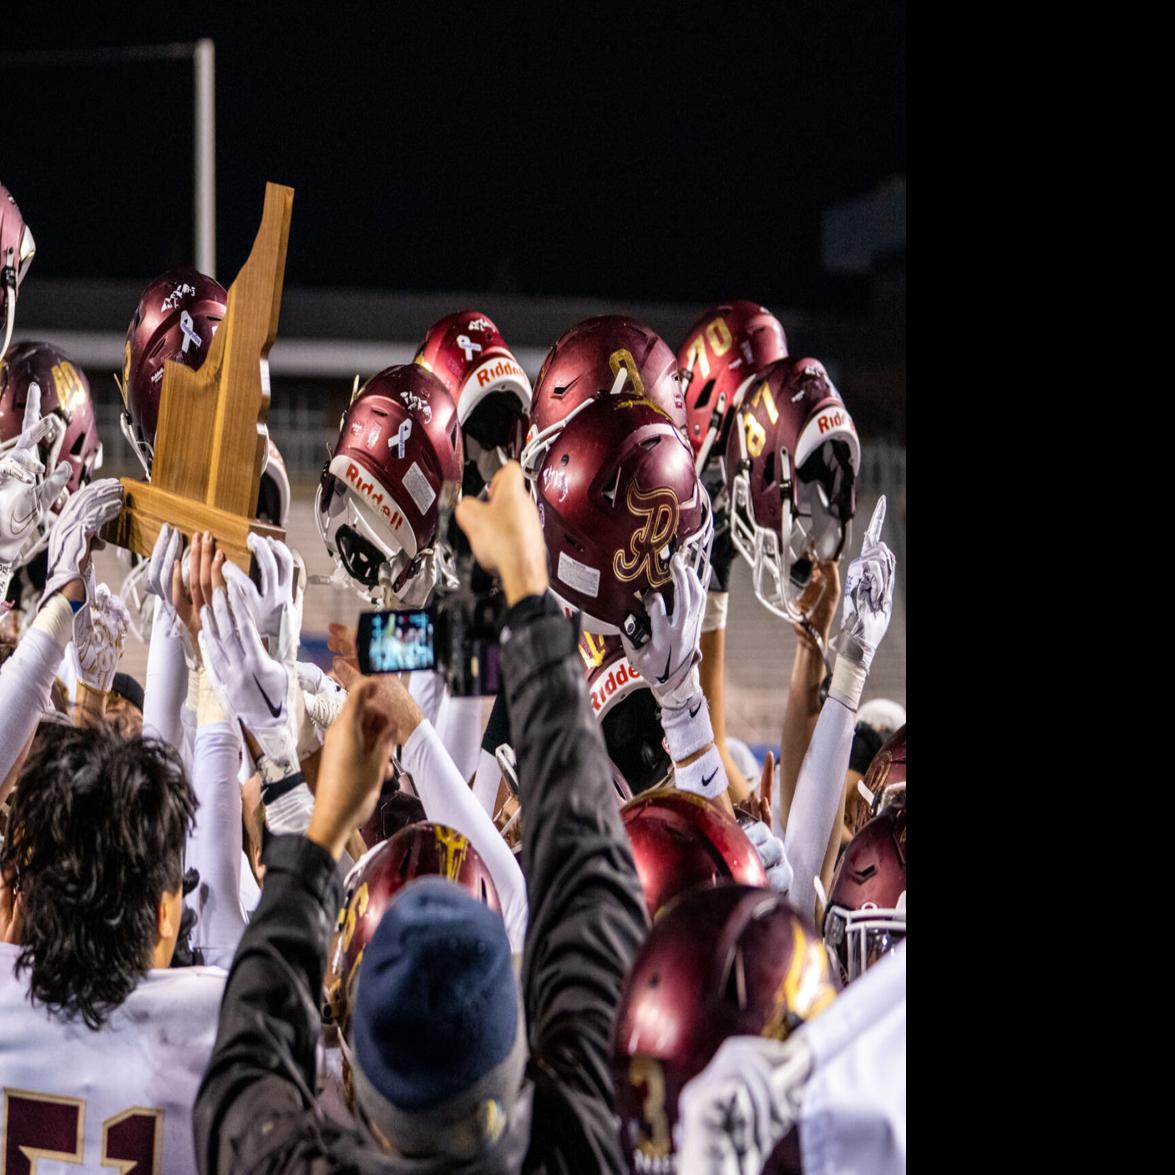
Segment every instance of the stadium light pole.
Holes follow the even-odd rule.
[[[195,267],[203,273],[214,276],[216,272],[215,121],[215,54],[213,40],[204,37],[196,43],[194,53],[194,131],[195,153],[194,165]]]

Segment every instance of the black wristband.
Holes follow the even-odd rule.
[[[300,770],[274,783],[264,783],[261,788],[261,796],[263,804],[267,806],[291,791],[305,781],[304,773]]]

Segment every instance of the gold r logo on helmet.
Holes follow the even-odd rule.
[[[613,565],[615,576],[623,582],[632,582],[645,574],[652,589],[670,582],[669,563],[662,553],[669,539],[677,532],[680,510],[677,496],[671,489],[661,488],[648,492],[640,490],[634,482],[629,482],[626,494],[626,503],[629,510],[645,522],[632,534],[628,552],[615,551]]]

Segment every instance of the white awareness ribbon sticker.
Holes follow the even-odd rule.
[[[180,326],[184,336],[184,341],[181,349],[184,354],[188,353],[189,345],[194,344],[198,349],[202,344],[202,339],[196,332],[194,328],[194,322],[189,312],[185,309],[180,315]]]
[[[472,361],[475,352],[479,352],[483,349],[481,345],[472,341],[466,334],[457,335],[456,343],[464,352],[467,361]]]

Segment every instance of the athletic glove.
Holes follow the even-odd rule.
[[[863,540],[861,555],[850,564],[844,590],[842,625],[838,640],[838,651],[829,696],[840,702],[854,713],[857,709],[866,677],[876,651],[890,624],[896,569],[894,554],[880,538],[886,510],[886,500],[883,494],[878,502]]]

